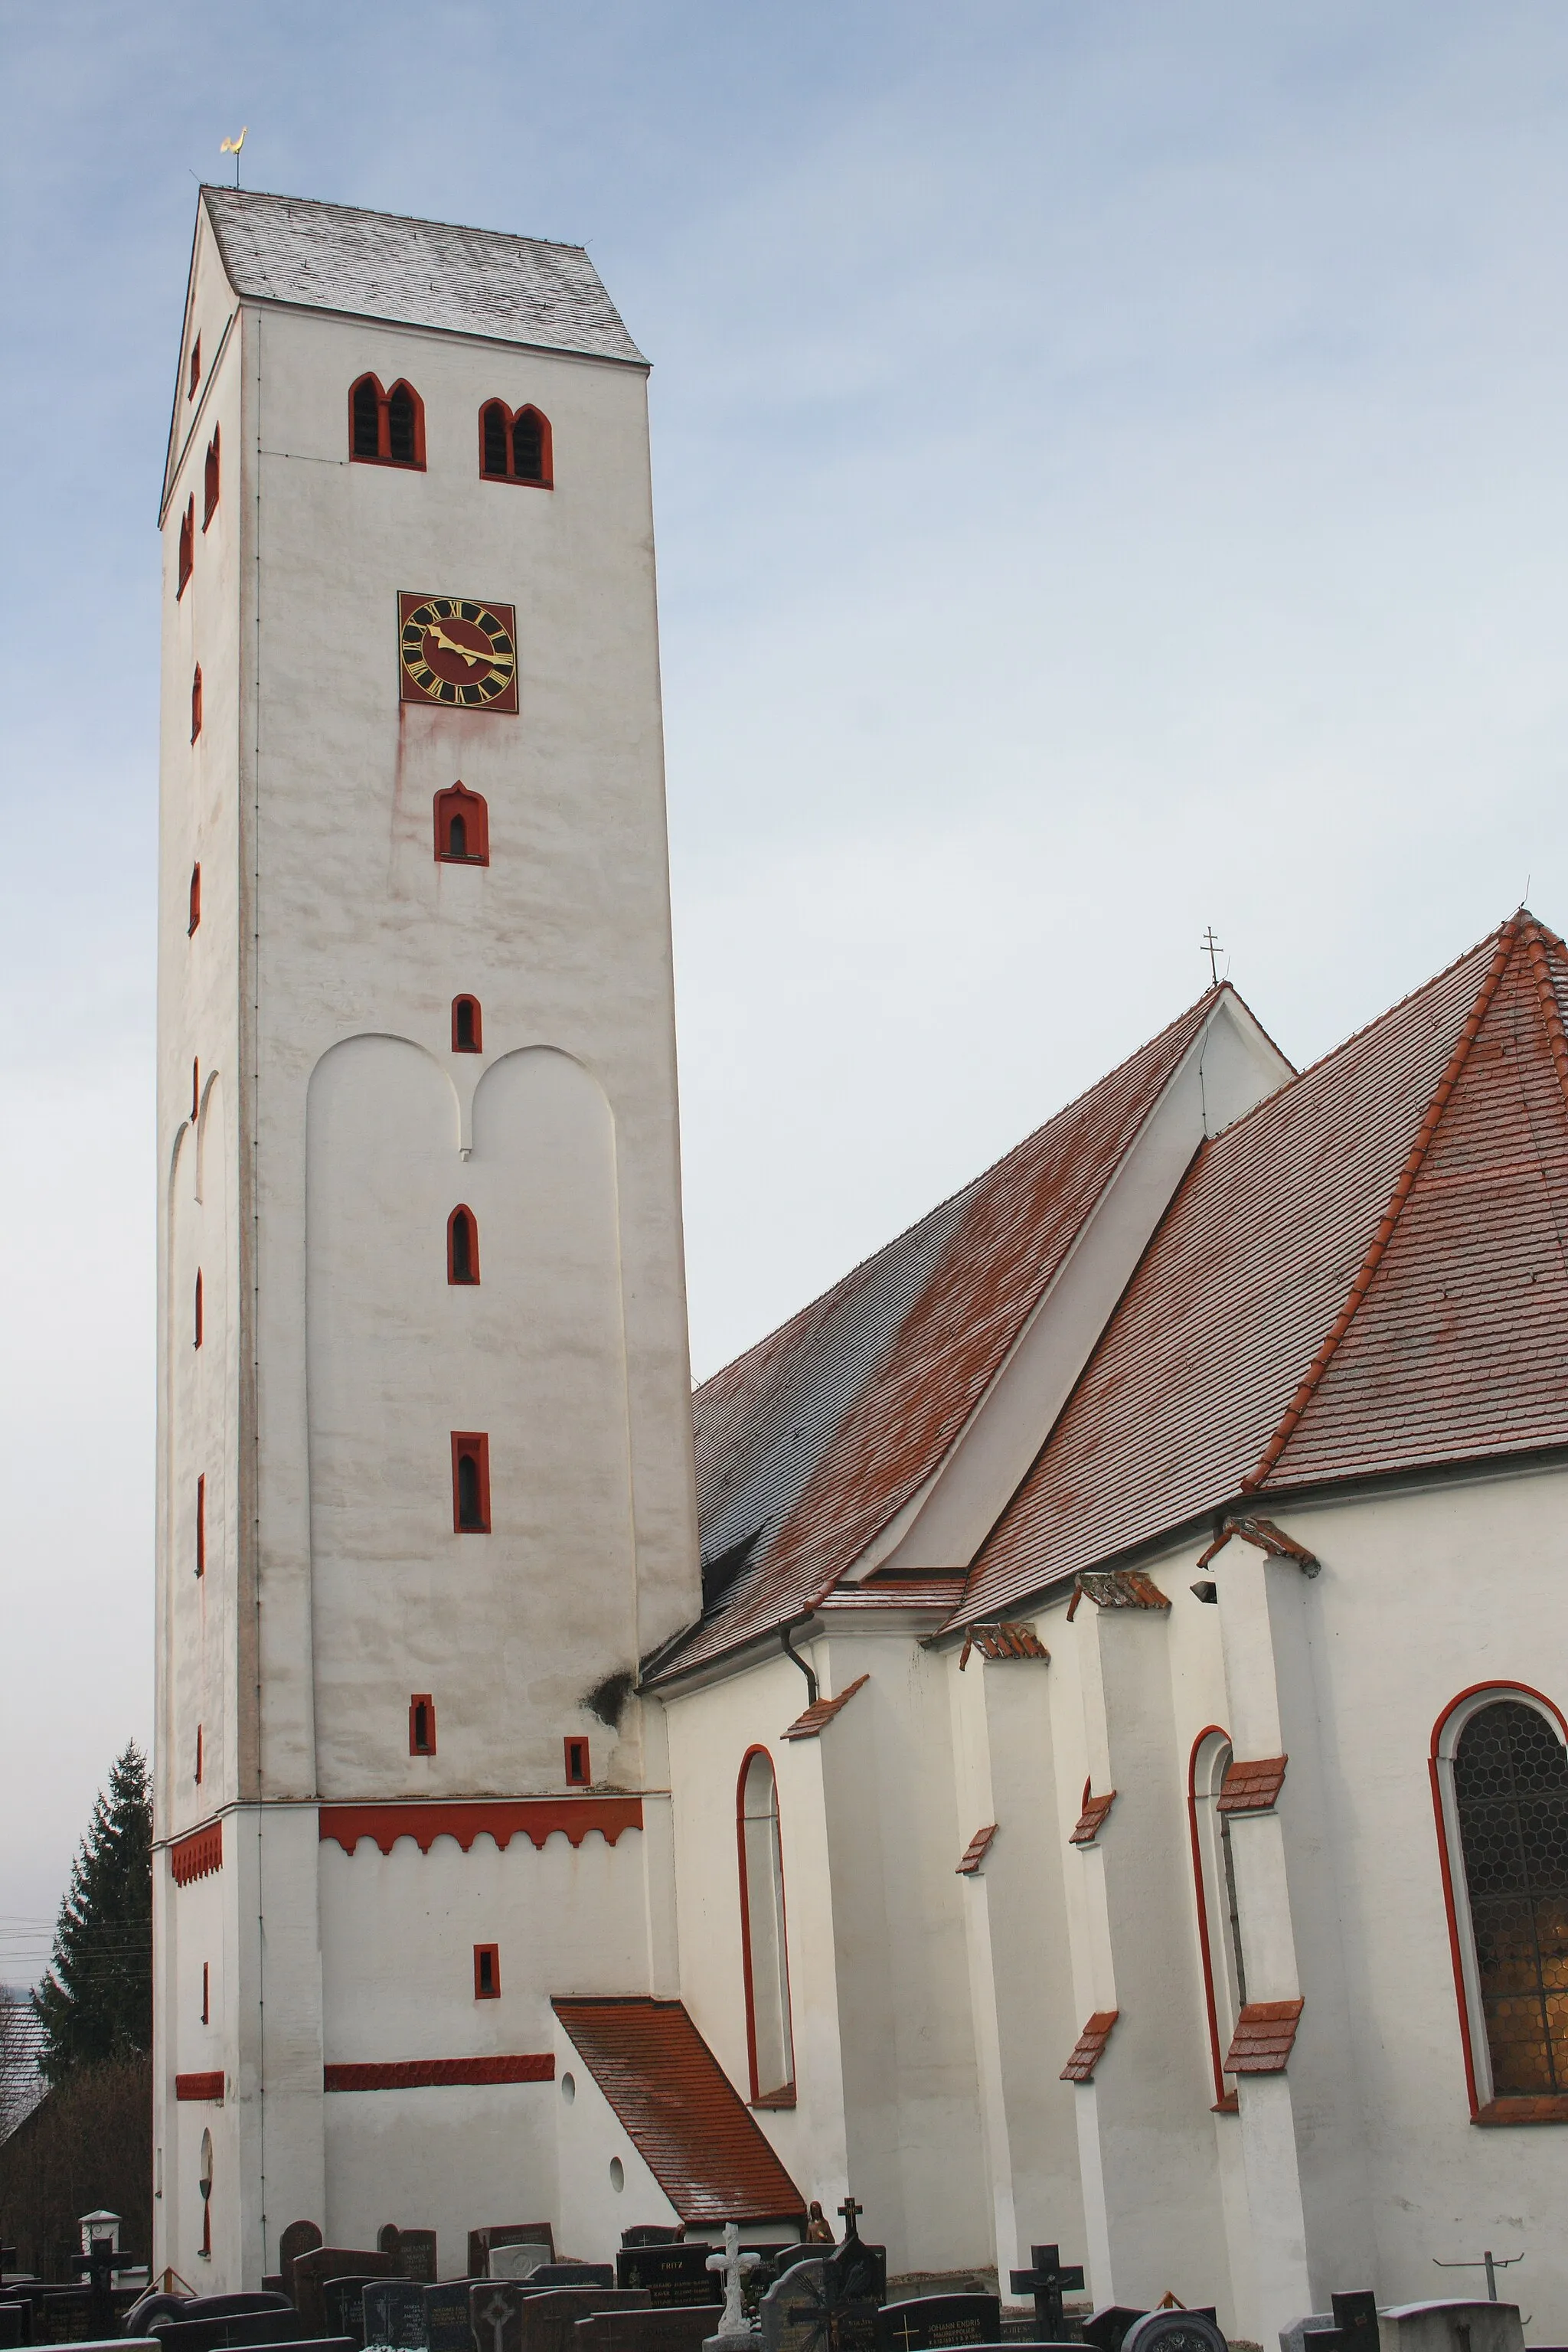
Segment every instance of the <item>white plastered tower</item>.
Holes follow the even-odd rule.
[[[203,2291],[259,2284],[291,2219],[362,2246],[384,2221],[437,2225],[449,2273],[466,2225],[554,2210],[552,2092],[516,2065],[552,2048],[550,1994],[676,1990],[667,1795],[655,1728],[613,1683],[698,1611],[645,366],[581,250],[220,189],[202,192],[164,492],[159,1061],[161,1235],[155,2031],[156,2257]],[[399,596],[467,597],[515,614],[518,711],[402,698]],[[422,465],[353,457],[350,389],[364,376],[418,394]],[[483,474],[480,407],[493,399],[549,419],[553,486]],[[438,858],[436,796],[460,782],[488,810],[489,864]],[[489,1532],[458,1528],[455,1436],[488,1438]],[[448,1219],[460,1204],[476,1219],[479,1281],[449,1280]],[[454,1050],[458,996],[478,1000],[481,1050]],[[478,1947],[498,1948],[500,1992],[476,2000]],[[414,1698],[431,1703],[434,1753],[412,1753]],[[569,1739],[588,1742],[590,1790],[569,1785]],[[447,2061],[468,2080],[408,2087]]]

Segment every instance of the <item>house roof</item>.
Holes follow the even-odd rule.
[[[994,1377],[1163,1090],[1225,993],[1213,991],[977,1180],[702,1386],[694,1400],[699,1500],[705,1562],[731,1556],[735,1573],[702,1620],[650,1664],[650,1683],[722,1655],[815,1608],[942,1462]]]
[[[231,284],[240,295],[599,357],[644,363],[586,253],[582,247],[334,205],[208,184],[201,192]]]
[[[1568,961],[1561,942],[1523,909],[1488,940],[1203,1146],[1028,1477],[980,1551],[953,1622],[966,1622],[1156,1538],[1244,1491],[1262,1498],[1326,1481],[1568,1443],[1568,1277],[1563,1236],[1568,1230]]]
[[[560,1999],[552,2003],[563,2027],[674,2209],[687,2223],[742,2222],[805,2216],[805,2201],[679,2000],[639,1997]]]

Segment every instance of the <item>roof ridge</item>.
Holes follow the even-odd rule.
[[[1251,1008],[1228,981],[1211,988],[1044,1118],[973,1176],[846,1270],[839,1277],[707,1376],[693,1391],[694,1397],[849,1285],[857,1276],[945,1210],[961,1202],[1055,1122],[1067,1116],[1138,1057],[1163,1041],[1203,1007],[1228,992],[1251,1014]]]
[[[314,206],[321,209],[411,225],[453,230],[460,234],[499,237],[510,242],[543,246],[552,249],[587,253],[587,245],[565,240],[531,236],[510,230],[485,228],[476,224],[442,220],[432,216],[403,215],[375,207],[346,204],[331,199],[309,197],[275,191],[238,188],[225,183],[201,183],[200,194],[215,194],[226,198],[260,196],[270,202]]]
[[[1303,1415],[1364,1297],[1392,1239],[1399,1219],[1503,974],[1511,961],[1524,923],[1518,912],[1500,929],[1496,947],[1470,1013],[1459,1033],[1383,1215],[1367,1247],[1345,1300],[1286,1409],[1255,1470],[1240,1480],[1240,1492],[1250,1495],[1263,1486]],[[1459,958],[1438,979],[1458,968]]]

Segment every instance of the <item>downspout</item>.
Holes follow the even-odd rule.
[[[813,1706],[818,1703],[819,1691],[817,1679],[812,1667],[792,1647],[790,1636],[792,1628],[788,1623],[780,1629],[780,1642],[784,1654],[805,1676],[808,1691],[808,1704]],[[805,1622],[805,1618],[794,1621],[796,1625]]]

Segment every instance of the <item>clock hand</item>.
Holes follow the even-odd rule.
[[[498,657],[492,650],[481,651],[460,644],[450,638],[436,623],[427,625],[427,632],[442,648],[469,662],[483,662],[492,667],[497,666]]]

